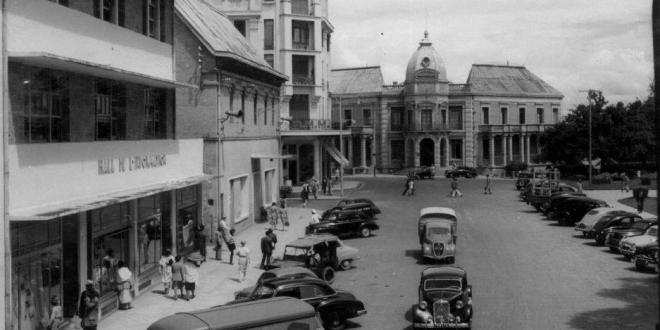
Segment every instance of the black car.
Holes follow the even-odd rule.
[[[378,225],[372,218],[365,215],[365,213],[356,212],[352,212],[338,212],[330,216],[323,219],[318,223],[308,225],[305,230],[305,234],[316,234],[327,233],[339,236],[347,236],[345,235],[367,237],[371,236],[372,232],[379,229]]]
[[[473,315],[472,300],[472,287],[468,284],[466,271],[460,267],[448,266],[437,266],[427,268],[422,271],[418,290],[419,298],[419,304],[413,306],[412,313],[412,329],[442,329],[446,328],[455,329],[459,328],[470,329]]]
[[[656,272],[656,273],[660,272],[658,264],[659,260],[659,248],[657,244],[652,244],[644,246],[637,249],[632,257],[632,262],[634,263],[637,270],[644,271],[652,267]]]
[[[336,217],[340,214],[353,214],[370,219],[374,217],[381,212],[376,206],[371,203],[357,202],[359,203],[354,203],[348,204],[341,206],[337,206],[323,212],[321,216],[321,221],[327,220],[331,220]]]
[[[637,214],[627,212],[627,213],[618,215],[611,217],[607,218],[607,220],[599,221],[594,224],[592,230],[596,244],[600,245],[604,245],[606,240],[606,236],[612,231],[609,229],[613,229],[624,230],[630,228],[637,222],[641,222],[643,219]]]
[[[459,177],[461,176],[467,178],[475,178],[477,175],[477,171],[475,168],[469,167],[458,167],[455,169],[446,170],[445,173],[446,178]]]
[[[233,301],[228,304],[235,304],[250,301],[285,296],[296,298],[301,300],[313,306],[320,316],[324,324],[326,329],[343,329],[347,319],[354,318],[367,313],[363,303],[352,294],[346,291],[334,289],[323,280],[310,278],[298,279],[275,279],[267,280],[258,285],[251,294],[247,298]]]
[[[533,176],[534,175],[530,172],[519,172],[517,178],[516,183],[515,185],[517,190],[520,190],[528,184]]]
[[[609,228],[605,237],[605,243],[611,251],[615,252],[619,252],[619,244],[621,240],[626,237],[637,236],[644,234],[649,227],[653,225],[658,225],[658,219],[644,219],[640,221],[637,221],[630,226],[622,227],[613,227]]]
[[[352,199],[343,199],[338,202],[336,206],[337,207],[344,207],[358,203],[365,203],[370,204],[374,212],[374,214],[379,214],[382,212],[381,211],[375,204],[372,200],[365,198],[354,198]]]
[[[416,180],[428,178],[429,179],[434,179],[435,177],[435,168],[430,166],[429,167],[425,167],[417,169],[412,172],[412,177]]]
[[[592,209],[599,207],[608,207],[607,203],[603,201],[587,197],[571,197],[565,200],[555,209],[555,214],[557,212],[559,224],[564,225],[568,224],[573,225],[575,222],[580,221],[585,214]]]
[[[560,208],[560,205],[565,201],[573,197],[584,197],[587,195],[583,193],[571,192],[556,192],[551,195],[550,200],[546,204],[541,207],[541,211],[546,215],[552,214],[556,209]]]

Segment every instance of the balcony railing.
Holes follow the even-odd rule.
[[[315,77],[301,76],[294,75],[292,80],[292,84],[297,85],[314,85],[315,83]]]
[[[292,42],[292,45],[293,49],[298,50],[313,50],[313,46],[311,42]]]
[[[289,130],[332,130],[333,126],[331,120],[327,119],[292,119],[289,125]]]
[[[498,125],[479,125],[479,131],[484,132],[496,132],[494,133],[503,132],[511,132],[516,133],[523,132],[542,132],[548,128],[554,126],[554,124],[518,124],[514,125],[508,124],[500,124]]]

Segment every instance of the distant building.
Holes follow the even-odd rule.
[[[226,217],[228,223],[240,231],[259,219],[260,209],[278,200],[280,175],[279,128],[280,87],[287,77],[271,68],[225,15],[203,1],[193,0],[175,0],[174,36],[177,80],[196,85],[198,89],[177,88],[176,103],[177,131],[182,138],[204,138],[204,173],[212,175],[213,179],[203,184],[202,197],[203,204],[202,215],[209,237],[221,217]]]
[[[331,122],[331,107],[328,95],[331,35],[334,29],[328,18],[328,0],[255,1],[251,0],[206,0],[211,4],[222,11],[248,40],[269,65],[291,79],[281,87],[280,104],[280,117],[281,153],[292,157],[283,161],[283,183],[289,180],[294,184],[316,177],[329,175],[338,164],[348,162],[337,150],[339,135],[339,127]]]
[[[512,159],[534,164],[542,146],[539,138],[542,132],[559,121],[562,94],[522,66],[474,64],[465,84],[453,84],[447,80],[445,65],[426,34],[409,60],[406,72],[406,79],[403,83],[377,87],[383,78],[379,67],[339,69],[331,71],[331,92],[333,100],[333,120],[339,120],[340,114],[345,123],[351,125],[351,135],[344,138],[345,148],[352,167],[359,169],[377,168],[385,170],[434,165],[439,170],[453,165],[462,166],[501,168]]]

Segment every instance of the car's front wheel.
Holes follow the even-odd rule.
[[[340,268],[343,270],[348,270],[352,268],[352,261],[350,260],[343,260],[340,264]]]
[[[367,227],[362,227],[360,231],[360,235],[365,238],[370,236],[371,234],[371,230]]]
[[[334,281],[335,276],[335,272],[333,268],[329,266],[325,266],[321,272],[321,278],[325,281],[330,284]]]
[[[341,317],[337,312],[333,312],[332,314],[328,315],[324,318],[325,328],[325,329],[336,330],[341,330],[345,329],[346,324],[346,320]]]

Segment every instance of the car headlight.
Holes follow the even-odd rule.
[[[456,305],[455,305],[457,309],[462,309],[464,306],[464,304],[462,300],[458,300],[456,303]]]
[[[431,249],[429,245],[425,243],[423,246],[424,251],[430,251],[430,249]]]

